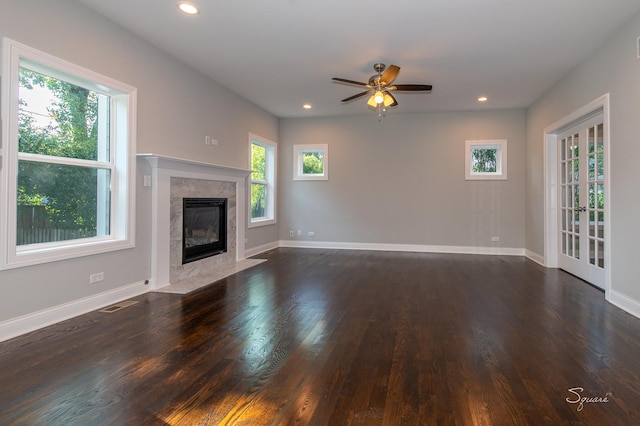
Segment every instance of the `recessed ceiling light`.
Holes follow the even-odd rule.
[[[312,107],[312,105],[308,104],[304,104],[303,107],[305,109],[311,109]]]
[[[485,102],[489,99],[486,96],[482,96],[477,99],[479,103],[480,102]]]
[[[180,10],[186,14],[193,15],[199,14],[199,10],[198,9],[194,4],[187,2],[180,2],[176,5]]]

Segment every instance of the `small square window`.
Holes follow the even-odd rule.
[[[507,140],[479,140],[477,141],[466,141],[465,168],[465,180],[507,180]]]
[[[315,145],[294,145],[294,155],[293,180],[328,180],[328,144],[317,144]]]

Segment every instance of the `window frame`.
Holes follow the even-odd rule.
[[[15,268],[69,259],[135,247],[135,165],[137,89],[100,74],[7,38],[3,38],[2,51],[1,111],[2,123],[2,142],[0,148],[3,165],[0,175],[0,232],[5,236],[0,243],[0,270]],[[38,161],[46,163],[110,169],[110,193],[109,234],[94,237],[17,246],[17,187],[18,165],[20,160]],[[18,126],[19,118],[19,68],[25,68],[107,95],[111,99],[110,118],[109,158],[94,161],[55,157],[38,154],[20,153],[18,144],[19,134]]]
[[[465,180],[507,180],[507,140],[467,140],[465,143]],[[476,172],[472,170],[473,164],[472,160],[473,156],[473,151],[477,149],[496,149],[496,172]]]
[[[304,145],[293,145],[293,181],[316,180],[329,180],[329,159],[328,144],[308,144]],[[323,173],[315,174],[305,174],[303,171],[303,159],[306,153],[323,153]]]
[[[253,172],[249,177],[249,187],[247,191],[248,199],[247,205],[248,211],[248,227],[252,228],[276,224],[277,220],[276,216],[277,198],[277,143],[255,134],[249,133],[249,143],[248,168],[252,170],[252,151],[254,143],[266,149],[265,158],[265,180],[253,180]],[[266,202],[265,206],[266,216],[258,218],[253,218],[251,201],[252,187],[254,183],[266,185]]]

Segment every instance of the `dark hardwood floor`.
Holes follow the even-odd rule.
[[[185,296],[151,293],[135,298],[139,303],[112,314],[94,312],[0,344],[0,424],[43,425],[203,425],[227,424],[376,425],[531,425],[551,424],[627,425],[640,424],[640,321],[604,301],[603,293],[563,271],[549,270],[521,257],[455,255],[325,250],[279,249],[261,256],[269,261]],[[590,398],[582,404],[569,402],[581,398]]]

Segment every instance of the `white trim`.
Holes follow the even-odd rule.
[[[151,263],[151,289],[154,290],[170,284],[170,183],[171,177],[187,178],[214,181],[233,182],[236,188],[236,249],[235,260],[239,261],[245,258],[245,251],[244,247],[247,209],[245,205],[247,201],[246,186],[250,170],[241,169],[189,160],[150,154],[140,154],[136,156],[146,159],[152,169],[152,228]]]
[[[625,311],[638,318],[640,318],[640,301],[636,300],[614,290],[610,290],[605,296],[606,300]]]
[[[280,240],[279,247],[298,248],[310,248],[333,249],[385,251],[432,253],[467,254],[498,255],[517,256],[525,256],[525,248],[488,247],[458,246],[423,245],[411,244],[377,243],[341,242],[317,241],[302,241]]]
[[[605,194],[610,194],[605,199],[605,213],[609,219],[612,215],[611,211],[610,152],[610,94],[606,93],[558,121],[547,127],[543,131],[543,152],[544,224],[544,267],[558,267],[558,246],[557,242],[558,222],[557,190],[558,140],[558,134],[577,124],[594,116],[594,113],[602,112],[604,128],[605,178]],[[605,266],[604,290],[606,296],[611,290],[611,220],[605,220]]]
[[[274,242],[267,243],[256,247],[248,248],[250,249],[245,249],[245,255],[247,258],[250,257],[255,256],[268,251],[276,249],[280,246],[278,241],[274,241]]]
[[[525,252],[525,256],[531,260],[543,266],[545,266],[544,261],[544,256],[530,250],[526,249]]]
[[[132,297],[134,297],[149,291],[149,286],[142,281],[134,283],[81,299],[76,300],[23,316],[0,322],[0,342],[19,336],[62,321],[99,309]]]

